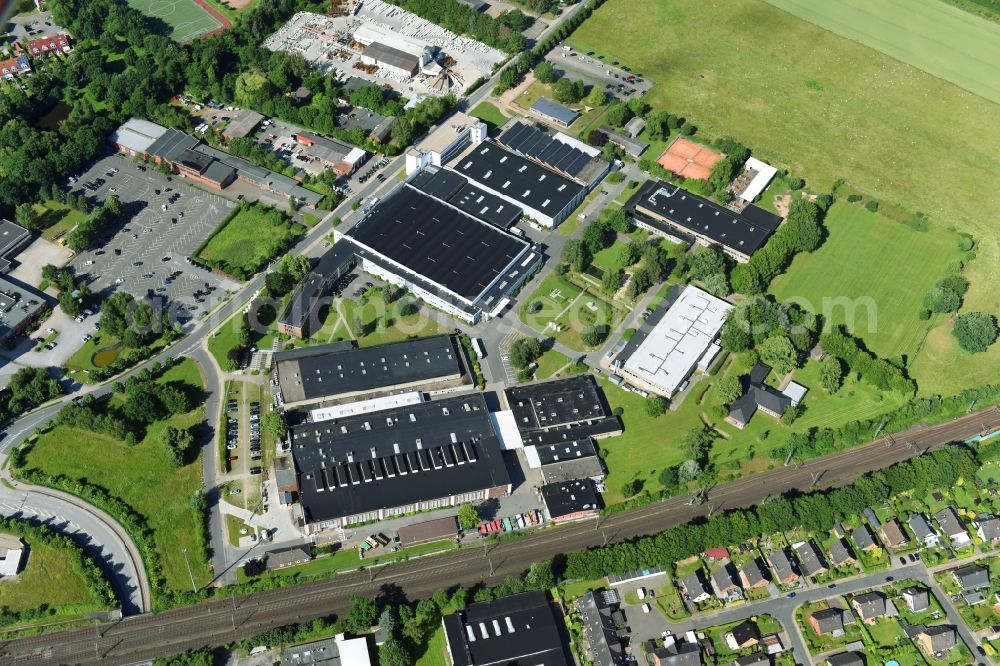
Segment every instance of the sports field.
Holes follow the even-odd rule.
[[[828,190],[838,177],[887,201],[927,214],[932,224],[969,232],[977,239],[977,256],[965,273],[972,283],[963,309],[1000,313],[995,286],[1000,280],[1000,241],[993,212],[1000,208],[1000,106],[986,99],[854,41],[843,38],[759,0],[729,0],[712,4],[696,0],[609,0],[569,37],[568,44],[624,63],[656,83],[648,97],[655,108],[688,116],[707,136],[732,136],[752,147],[758,157],[799,174],[816,191]],[[976,382],[942,362],[934,368],[972,386]],[[978,360],[1000,374],[1000,354],[978,354]],[[935,265],[927,270],[942,270],[947,260],[928,257]],[[882,261],[890,263],[897,248],[886,248]],[[629,34],[629,39],[607,40],[607,34]],[[949,336],[937,334],[943,354]]]
[[[839,0],[835,2],[816,2],[812,0],[765,0],[770,4],[837,34],[859,42],[995,102],[1000,102],[1000,25],[938,0]]]
[[[170,37],[179,42],[187,42],[213,31],[231,27],[231,22],[204,1],[192,0],[127,0],[131,6],[149,16],[164,21],[172,30]]]
[[[847,324],[853,333],[861,337],[873,352],[884,358],[905,354],[912,359],[931,322],[918,319],[924,294],[945,274],[941,266],[959,257],[958,235],[937,226],[927,231],[917,231],[903,224],[869,212],[860,205],[838,202],[830,210],[824,223],[829,236],[817,251],[796,257],[789,271],[774,280],[770,289],[780,301],[792,300],[823,316],[828,325]]]

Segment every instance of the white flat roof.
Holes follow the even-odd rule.
[[[114,131],[111,138],[115,144],[126,147],[136,152],[144,153],[156,140],[166,132],[167,128],[143,119],[131,118]]]
[[[354,164],[360,160],[364,157],[366,153],[363,149],[355,147],[356,148],[352,148],[344,158],[344,162],[351,164]]]
[[[494,430],[498,437],[503,450],[512,450],[524,448],[523,440],[517,426],[516,420],[511,410],[502,410],[497,412],[491,412],[489,416],[493,426]]]
[[[625,362],[623,369],[659,389],[663,395],[670,396],[684,383],[713,342],[723,325],[732,305],[697,288],[689,285]]]
[[[405,393],[375,398],[310,410],[310,417],[312,422],[317,422],[340,418],[347,416],[374,412],[421,403],[424,399],[422,391],[414,391]]]
[[[600,150],[581,141],[570,136],[560,132],[557,132],[551,136],[555,140],[575,148],[592,157],[602,154]]]
[[[371,661],[366,638],[345,639],[338,637],[336,642],[339,652],[341,664],[353,666],[371,666]]]
[[[747,160],[744,166],[744,170],[752,170],[756,171],[756,175],[738,197],[746,202],[750,203],[766,188],[777,172],[776,168],[757,159],[751,156]]]

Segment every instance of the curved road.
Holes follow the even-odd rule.
[[[346,611],[351,595],[380,596],[384,599],[428,597],[436,588],[497,582],[507,575],[516,575],[535,562],[556,555],[655,532],[716,511],[754,505],[773,495],[819,486],[837,486],[856,476],[914,456],[950,442],[967,440],[985,432],[1000,428],[1000,409],[994,407],[932,427],[920,426],[873,443],[795,466],[776,469],[710,489],[706,503],[692,505],[687,497],[675,498],[609,517],[598,527],[591,521],[548,529],[486,548],[473,547],[304,584],[237,597],[222,598],[157,614],[147,614],[91,629],[76,630],[0,643],[0,651],[7,661],[41,663],[127,663],[209,645],[220,645],[251,636],[269,628]]]

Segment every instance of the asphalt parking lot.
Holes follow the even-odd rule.
[[[595,56],[591,56],[572,50],[567,51],[558,45],[544,57],[557,69],[572,79],[581,78],[593,84],[603,86],[609,95],[625,100],[641,96],[652,87],[652,82],[633,71],[628,71],[622,68],[600,60]],[[629,76],[634,76],[635,80],[631,82],[626,81]]]
[[[122,156],[115,155],[101,159],[84,172],[73,186],[73,192],[86,194],[93,204],[98,204],[111,194],[118,196],[126,211],[125,220],[97,247],[80,253],[70,262],[79,275],[88,276],[92,290],[106,295],[119,288],[138,297],[153,294],[181,307],[193,316],[210,310],[213,304],[240,285],[185,261],[204,239],[224,218],[235,203],[219,195],[197,189],[176,175],[169,180],[152,166],[142,172],[137,165]],[[107,181],[92,192],[84,189],[82,184],[100,179]],[[108,176],[113,168],[119,171]]]

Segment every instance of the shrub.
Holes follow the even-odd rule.
[[[981,312],[970,312],[961,315],[957,318],[952,332],[962,349],[971,353],[983,352],[996,341],[998,334],[997,322],[995,317]]]
[[[870,200],[865,203],[865,208],[869,211],[873,213],[877,212],[879,208],[879,203],[874,200]]]

